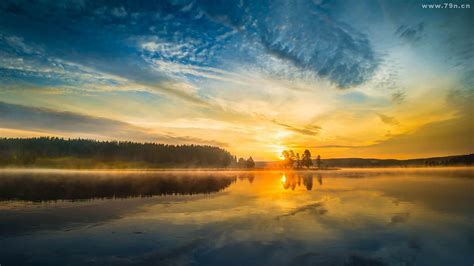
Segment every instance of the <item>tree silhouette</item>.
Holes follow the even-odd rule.
[[[289,154],[293,162],[295,161],[296,157],[293,151],[294,150],[289,150]]]
[[[240,157],[237,163],[238,168],[246,168],[246,160],[244,158]]]
[[[246,162],[246,167],[249,168],[255,168],[255,163],[252,157],[249,157]]]
[[[307,149],[306,149],[303,154],[302,161],[302,166],[304,166],[308,168],[313,165],[312,161],[311,154],[309,150]]]
[[[302,167],[302,161],[301,161],[299,153],[297,153],[296,156],[296,168],[298,169]]]
[[[321,164],[322,164],[320,155],[318,155],[316,160],[316,164],[318,169],[321,169]]]
[[[286,168],[292,168],[294,163],[295,158],[294,153],[292,150],[288,151],[287,150],[283,150],[282,153],[282,157],[284,158],[283,162],[283,166]]]

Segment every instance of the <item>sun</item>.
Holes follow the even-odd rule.
[[[278,159],[281,160],[285,160],[285,158],[282,154],[282,152],[287,148],[283,147],[281,147],[277,150],[276,154]]]
[[[281,131],[276,132],[275,137],[275,142],[278,143],[282,143],[284,139],[291,135],[291,133],[287,131],[283,130],[279,130]],[[275,144],[277,145],[271,145],[273,146],[276,153],[276,157],[280,159],[278,160],[282,160],[286,159],[282,156],[282,153],[283,151],[289,149],[285,146],[280,144]]]

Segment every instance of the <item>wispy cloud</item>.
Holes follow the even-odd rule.
[[[424,24],[423,23],[419,23],[416,25],[411,26],[409,25],[403,25],[399,26],[397,30],[396,29],[395,34],[405,41],[412,43],[419,41],[423,33],[424,28]]]
[[[301,134],[305,135],[314,136],[318,135],[318,134],[321,129],[321,127],[313,125],[302,127],[298,127],[283,123],[280,122],[276,120],[272,120],[273,123],[282,127],[288,130]]]
[[[0,127],[34,131],[32,132],[54,133],[58,135],[70,136],[71,134],[75,136],[83,134],[107,139],[128,140],[133,139],[143,141],[162,142],[176,144],[188,144],[193,143],[214,145],[224,147],[228,144],[213,140],[206,140],[195,137],[170,135],[157,133],[150,129],[136,126],[122,121],[70,112],[59,111],[45,108],[28,107],[21,105],[0,102]]]
[[[400,124],[398,120],[394,117],[385,115],[381,113],[377,113],[377,115],[383,123],[390,125],[394,125],[392,126],[398,125]]]
[[[405,100],[406,94],[402,91],[397,91],[391,94],[391,100],[394,102],[398,104],[400,104]]]
[[[248,12],[241,14],[229,12],[235,8],[220,9],[206,5],[201,6],[211,18],[226,25],[230,26],[259,45],[269,54],[292,63],[298,67],[312,71],[323,78],[327,78],[341,88],[345,88],[358,85],[370,79],[378,65],[378,59],[367,37],[350,26],[333,18],[329,12],[325,12],[319,5],[310,1],[302,2],[290,9],[281,1],[274,1],[266,5],[255,5],[249,4],[241,8]],[[286,16],[281,16],[282,12]]]

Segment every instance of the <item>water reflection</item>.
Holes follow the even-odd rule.
[[[323,184],[322,175],[318,173],[317,175],[318,179],[318,182],[321,186]]]
[[[252,184],[255,178],[255,174],[251,172],[246,172],[242,173],[239,173],[238,176],[237,176],[240,181],[247,180],[248,180],[249,183]]]
[[[159,173],[133,173],[107,174],[94,172],[88,173],[79,172],[27,173],[21,172],[19,173],[4,172],[0,174],[0,200],[14,200],[37,201],[62,200],[71,200],[119,198],[138,197],[148,197],[158,195],[183,195],[204,194],[217,192],[223,190],[234,182],[236,177],[232,175],[221,175],[217,176],[210,174],[192,175],[184,173],[179,174]]]
[[[291,173],[282,173],[281,176],[281,182],[284,189],[286,190],[291,188],[291,190],[295,190],[296,187],[300,187],[302,183],[304,185],[307,191],[311,191],[313,188],[313,182],[314,174],[309,172],[310,173],[293,173],[289,172]],[[322,176],[319,172],[317,175],[318,182],[321,186],[322,184]]]
[[[213,193],[188,196],[179,193],[157,197],[143,197],[81,201],[68,201],[36,203],[22,203],[31,205],[7,209],[8,201],[0,201],[0,263],[9,265],[345,265],[470,265],[474,259],[474,213],[472,207],[474,200],[474,170],[375,170],[242,172],[174,173],[124,174],[115,177],[93,173],[94,179],[105,179],[119,184],[122,177],[133,188],[127,191],[144,191],[159,181],[131,181],[127,179],[178,178],[184,188],[196,181],[202,189],[185,191],[220,191]],[[86,178],[73,178],[74,182],[92,184],[89,188],[93,189],[96,183]],[[66,182],[64,177],[56,177],[57,182]],[[42,179],[49,187],[55,182]]]
[[[244,172],[233,174],[222,175],[222,173],[215,175],[211,173],[198,175],[187,173],[149,173],[145,172],[115,173],[87,172],[55,172],[0,172],[0,201],[13,200],[33,201],[68,200],[103,199],[138,197],[148,197],[158,195],[182,195],[205,194],[218,192],[228,187],[237,179],[241,181],[247,180],[250,185],[255,181],[255,172]],[[314,174],[310,172],[304,173],[286,172],[281,174],[282,188],[294,190],[302,185],[310,192],[313,188]],[[322,174],[316,173],[318,183],[322,186]]]

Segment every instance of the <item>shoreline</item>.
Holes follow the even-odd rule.
[[[296,169],[274,168],[260,168],[250,169],[228,168],[53,168],[31,167],[8,167],[0,168],[0,173],[3,172],[125,172],[123,173],[130,172],[296,172],[300,173],[311,172],[326,172],[349,171],[358,171],[381,170],[389,171],[394,170],[398,171],[403,170],[434,170],[467,169],[474,169],[474,166],[468,166],[448,166],[426,167],[422,166],[418,167],[368,167],[348,168],[312,169]]]

